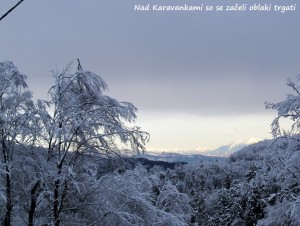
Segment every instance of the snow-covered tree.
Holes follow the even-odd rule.
[[[101,200],[102,205],[99,205],[98,215],[102,216],[97,219],[98,225],[146,225],[175,226],[188,225],[190,220],[191,210],[189,203],[190,200],[186,194],[179,193],[175,186],[169,183],[165,183],[161,188],[160,184],[161,182],[157,175],[150,175],[146,170],[141,167],[137,167],[133,170],[129,170],[121,174],[116,173],[107,175],[101,178],[99,182],[100,182],[98,199],[93,200]],[[153,192],[153,187],[159,187],[159,194]]]
[[[170,213],[175,216],[183,222],[190,222],[191,218],[192,209],[189,204],[190,200],[191,201],[187,194],[183,193],[180,193],[174,185],[170,182],[166,182],[161,189],[157,198],[156,204],[160,209]]]
[[[34,105],[31,99],[31,94],[27,89],[26,76],[19,72],[12,62],[7,61],[0,63],[0,140],[1,160],[0,164],[1,170],[0,169],[1,178],[0,199],[2,199],[0,203],[1,209],[4,209],[4,212],[0,211],[2,223],[4,225],[12,225],[12,215],[14,206],[19,194],[15,190],[17,183],[14,177],[17,173],[18,167],[16,164],[16,155],[21,144],[32,137],[31,132]]]
[[[299,166],[300,154],[299,150],[300,144],[300,86],[299,84],[300,78],[299,74],[295,82],[290,79],[287,81],[287,85],[293,90],[293,94],[288,94],[285,100],[277,103],[266,103],[266,109],[275,109],[278,113],[278,115],[273,121],[271,126],[273,135],[275,139],[273,141],[269,146],[269,152],[265,157],[265,177],[264,181],[267,193],[267,209],[268,213],[267,217],[259,222],[259,225],[298,225],[300,224],[298,211],[294,211],[299,205],[299,198],[300,192],[299,188],[300,180],[300,170]],[[280,119],[284,118],[291,120],[291,128],[288,130],[283,130],[281,127]]]
[[[59,226],[61,219],[61,214],[66,206],[66,198],[73,183],[78,183],[74,179],[82,160],[82,156],[101,156],[106,158],[110,156],[117,155],[121,153],[120,147],[129,147],[134,152],[139,152],[144,150],[143,145],[148,138],[148,134],[140,131],[139,127],[131,127],[127,124],[133,123],[136,117],[136,110],[135,106],[127,102],[120,102],[104,94],[107,89],[107,85],[101,77],[89,71],[83,70],[79,62],[76,72],[72,72],[72,66],[68,65],[62,72],[56,71],[52,71],[55,78],[55,84],[49,91],[51,101],[39,101],[40,116],[45,129],[42,131],[40,141],[48,149],[47,166],[49,168],[44,168],[48,192],[48,200],[51,204],[53,224]]]
[[[277,111],[278,115],[273,121],[271,125],[272,131],[273,136],[276,137],[284,135],[294,134],[298,134],[300,130],[300,86],[298,83],[300,80],[300,74],[297,78],[297,82],[295,82],[290,79],[287,80],[287,85],[291,88],[294,93],[292,94],[288,94],[285,100],[277,103],[272,103],[266,102],[265,105],[267,109],[273,109]],[[280,119],[284,118],[282,119],[287,118],[291,120],[292,124],[290,131],[285,131],[281,129],[280,123]]]

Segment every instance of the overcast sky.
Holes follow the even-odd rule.
[[[62,68],[73,59],[80,58],[83,67],[103,77],[109,86],[111,96],[134,103],[139,109],[137,124],[152,135],[147,149],[190,150],[201,149],[205,147],[213,148],[239,140],[246,140],[252,137],[263,139],[270,137],[270,124],[276,112],[264,110],[264,101],[281,101],[289,91],[285,85],[287,77],[295,77],[300,71],[300,8],[293,12],[282,13],[278,12],[143,12],[134,11],[134,5],[138,4],[189,5],[228,5],[236,3],[251,5],[255,3],[260,4],[285,5],[296,4],[298,1],[280,0],[251,1],[247,0],[232,1],[198,0],[52,0],[25,0],[21,5],[0,23],[0,61],[11,60],[24,73],[28,75],[28,83],[36,98],[47,98],[47,91],[52,84],[50,69],[58,67]],[[18,1],[8,1],[0,0],[0,16]]]

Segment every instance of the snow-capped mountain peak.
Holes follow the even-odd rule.
[[[201,154],[209,156],[218,156],[227,157],[233,153],[239,150],[248,145],[261,141],[260,139],[252,137],[252,138],[249,139],[245,141],[239,140],[227,145],[224,145],[216,149],[205,149],[197,148],[196,150],[200,152]]]

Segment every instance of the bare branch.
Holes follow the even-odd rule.
[[[81,67],[80,61],[81,60],[77,59],[78,63],[78,68],[77,66],[78,71],[81,71],[82,69],[82,65]]]
[[[10,13],[19,5],[25,0],[20,0],[19,2],[10,9],[2,16],[1,15],[0,21],[3,19]]]
[[[300,95],[300,92],[296,86],[297,85],[293,82],[291,81],[293,80],[288,79],[287,84],[289,86],[299,95]]]

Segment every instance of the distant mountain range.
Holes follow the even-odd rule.
[[[254,138],[252,138],[246,141],[239,141],[241,140],[232,143],[228,145],[225,145],[213,150],[208,150],[200,151],[202,155],[210,156],[227,157],[241,149],[251,144],[253,144],[258,142],[261,140]]]
[[[139,155],[135,157],[141,158],[145,158],[154,161],[173,162],[195,163],[204,162],[215,162],[224,161],[225,158],[223,157],[211,156],[207,156],[200,154],[184,154],[168,152],[163,152],[159,153],[153,152],[148,152]]]
[[[228,145],[224,145],[216,149],[212,150],[199,150],[179,153],[171,152],[147,152],[136,157],[142,158],[145,158],[153,161],[176,162],[194,163],[205,162],[213,162],[224,161],[225,157],[227,157],[234,153],[251,144],[256,143],[261,140],[259,140],[254,138],[252,138],[246,141],[237,141],[232,143]]]

